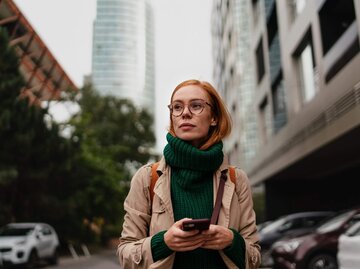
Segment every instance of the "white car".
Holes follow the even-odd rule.
[[[352,225],[348,230],[339,237],[337,258],[338,260],[339,269],[359,269],[360,267],[360,220],[356,220],[358,221]]]
[[[35,268],[40,260],[45,260],[51,264],[57,264],[58,260],[58,256],[59,240],[54,228],[47,224],[43,223],[10,223],[0,229],[0,266],[5,265],[15,265],[22,264],[29,268]]]

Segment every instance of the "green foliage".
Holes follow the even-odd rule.
[[[81,118],[75,118],[72,122],[76,127],[77,131],[75,135],[78,135],[80,139],[85,140],[89,147],[98,154],[110,157],[118,167],[124,167],[127,161],[134,162],[137,167],[147,161],[151,155],[148,150],[155,144],[155,137],[152,129],[153,121],[151,116],[145,111],[136,109],[134,105],[128,100],[120,99],[110,96],[101,96],[87,84],[82,91],[82,99],[80,100],[81,112]]]
[[[41,221],[51,223],[58,232],[62,242],[82,242],[95,243],[104,242],[109,238],[120,234],[123,217],[123,201],[128,191],[130,178],[136,168],[148,161],[151,156],[150,149],[155,144],[155,137],[151,127],[153,123],[151,116],[145,111],[137,109],[131,102],[109,96],[105,97],[98,95],[89,84],[81,90],[80,112],[67,123],[75,129],[70,138],[61,137],[61,126],[54,122],[46,109],[30,104],[26,98],[19,98],[24,82],[18,70],[19,62],[13,49],[8,44],[8,36],[0,26],[0,141],[2,141],[0,148],[0,225],[13,221]]]
[[[75,129],[72,139],[77,141],[81,144],[77,162],[78,166],[73,171],[72,177],[77,180],[81,191],[73,195],[74,205],[76,200],[76,213],[82,215],[84,220],[95,223],[102,219],[102,231],[100,240],[104,241],[109,236],[113,235],[115,229],[120,233],[123,216],[123,202],[128,190],[129,183],[132,172],[130,168],[135,168],[148,161],[151,156],[149,149],[154,145],[155,137],[151,127],[153,123],[150,115],[145,111],[138,110],[128,101],[109,96],[100,96],[90,85],[86,85],[81,91],[82,96],[80,102],[81,112],[69,122]]]
[[[18,70],[19,63],[13,48],[8,45],[8,37],[6,31],[0,28],[0,141],[2,141],[0,153],[0,224],[11,221],[47,220],[51,223],[56,213],[44,214],[51,211],[53,205],[50,201],[55,200],[50,191],[53,175],[59,172],[66,173],[68,157],[72,155],[70,142],[60,136],[58,126],[50,121],[43,120],[48,113],[44,108],[29,104],[28,99],[20,96],[20,92],[24,85],[24,81]]]

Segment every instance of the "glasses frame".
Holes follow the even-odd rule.
[[[174,115],[173,111],[173,104],[169,104],[168,107],[172,116],[176,117],[180,117],[183,113],[185,109],[185,107],[188,107],[189,112],[193,115],[200,115],[203,111],[205,107],[205,105],[208,105],[212,110],[212,105],[206,101],[202,99],[193,99],[195,100],[191,100],[188,104],[186,104],[180,101],[176,101],[183,104],[183,108],[180,114],[178,115]],[[199,101],[203,103],[203,106],[201,110],[197,113],[195,113],[190,109],[189,104],[195,101]]]

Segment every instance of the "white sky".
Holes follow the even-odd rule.
[[[210,20],[212,0],[151,0],[154,9],[155,31],[156,100],[156,112],[155,116],[156,126],[157,148],[160,152],[166,143],[165,137],[168,125],[168,114],[167,105],[172,91],[179,82],[192,78],[213,82],[212,75],[212,65]],[[93,24],[96,14],[96,0],[14,0],[36,31],[76,85],[80,87],[83,85],[83,76],[91,73],[92,38]],[[67,114],[66,110],[61,110],[62,117]]]

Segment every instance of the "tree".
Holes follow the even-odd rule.
[[[9,40],[6,31],[0,27],[0,139],[1,143],[0,150],[0,225],[13,221],[39,221],[51,223],[58,232],[62,242],[74,241],[95,242],[100,239],[104,240],[113,235],[119,236],[123,215],[123,202],[128,190],[129,182],[134,169],[147,162],[151,156],[150,150],[156,141],[151,127],[153,122],[151,117],[146,111],[137,109],[131,102],[108,96],[104,97],[100,96],[88,84],[81,90],[80,113],[67,123],[75,130],[70,137],[62,137],[60,125],[53,121],[47,110],[39,106],[29,104],[29,99],[20,96],[25,84],[19,70],[19,63],[13,48],[8,45]]]
[[[9,40],[6,31],[0,27],[0,139],[1,143],[0,158],[0,224],[11,221],[47,220],[52,223],[57,217],[57,212],[53,211],[59,203],[55,203],[56,199],[51,193],[52,179],[68,173],[69,163],[72,147],[72,142],[63,138],[59,134],[59,128],[57,124],[44,118],[49,114],[47,110],[35,105],[30,105],[28,98],[22,97],[20,93],[24,85],[24,81],[19,71],[19,61],[12,46],[8,46]]]
[[[102,236],[106,237],[113,228],[119,237],[123,215],[123,202],[128,190],[129,183],[133,170],[147,162],[152,155],[150,151],[155,142],[155,136],[152,130],[152,117],[144,110],[137,109],[130,101],[116,98],[111,96],[101,96],[89,85],[85,85],[81,91],[80,108],[80,113],[70,121],[70,125],[74,126],[73,140],[78,140],[81,145],[77,165],[72,171],[73,182],[77,182],[79,191],[73,196],[76,201],[76,214],[81,214],[86,222],[92,223],[101,222],[104,227]]]

